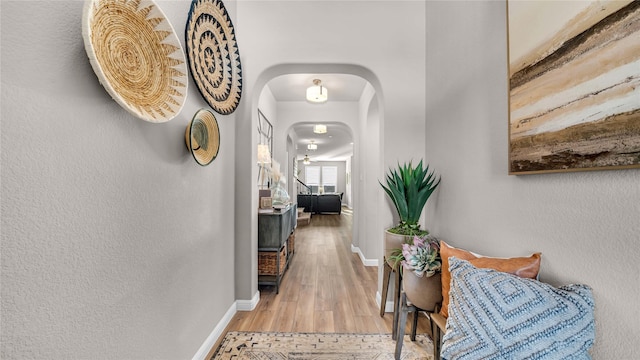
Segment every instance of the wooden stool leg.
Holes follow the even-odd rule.
[[[432,335],[433,339],[434,359],[436,360],[440,360],[441,335],[441,331],[439,327],[433,318],[433,314],[431,314],[430,319]]]
[[[394,301],[394,311],[393,324],[392,339],[396,340],[397,338],[398,319],[400,310],[401,310],[400,301],[401,287],[402,289],[400,270],[399,268],[394,270],[395,276]]]
[[[417,326],[418,322],[419,310],[416,308],[414,312],[412,325],[411,336],[411,341],[415,341],[416,339]]]
[[[434,325],[435,329],[434,342],[434,350],[435,354],[434,355],[434,359],[440,360],[440,356],[441,336],[439,327],[436,325]]]
[[[383,268],[383,279],[381,299],[380,310],[380,316],[383,317],[385,313],[386,304],[388,293],[389,283],[392,269],[387,262],[386,257],[383,258],[384,263]]]
[[[405,330],[407,317],[407,314],[409,310],[406,303],[406,294],[402,293],[401,298],[402,306],[401,304],[400,308],[399,320],[397,326],[397,334],[395,354],[395,359],[398,360],[400,359],[404,337]]]

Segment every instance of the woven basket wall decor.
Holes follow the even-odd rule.
[[[192,76],[200,92],[209,105],[217,112],[224,115],[234,112],[238,105],[242,94],[242,72],[239,52],[232,22],[221,0],[193,0],[187,22],[185,34],[187,51],[187,57]]]
[[[218,123],[213,113],[206,109],[199,109],[196,113],[186,129],[185,134],[185,139],[186,145],[189,150],[198,164],[205,166],[211,163],[217,156],[220,145],[220,137]]]
[[[188,79],[185,55],[179,40],[172,26],[160,8],[151,0],[86,0],[83,13],[82,28],[85,48],[91,64],[100,82],[115,101],[136,117],[150,122],[161,123],[173,119],[181,110],[186,100]]]

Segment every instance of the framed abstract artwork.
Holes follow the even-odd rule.
[[[625,0],[583,1],[521,1],[507,0],[509,75],[509,174],[516,174],[635,168],[640,168],[640,1]]]

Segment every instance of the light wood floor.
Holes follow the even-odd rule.
[[[356,333],[391,333],[393,313],[387,313],[381,318],[376,300],[378,267],[365,267],[357,254],[351,252],[352,216],[344,213],[340,215],[313,215],[310,225],[298,226],[295,239],[295,253],[281,283],[279,294],[275,295],[275,286],[260,286],[260,302],[253,311],[238,311],[224,331],[295,332]],[[422,314],[419,320],[418,333],[430,332],[428,320]],[[391,300],[392,290],[388,296]]]

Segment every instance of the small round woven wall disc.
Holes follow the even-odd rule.
[[[193,0],[187,22],[185,34],[188,61],[192,76],[201,94],[214,111],[224,115],[232,113],[239,104],[242,92],[242,72],[239,52],[232,22],[221,0]]]
[[[173,28],[159,7],[151,0],[86,0],[83,13],[82,28],[85,48],[91,64],[100,82],[115,101],[136,117],[151,122],[161,123],[173,119],[181,110],[186,100],[188,79],[186,60],[181,44]]]
[[[205,166],[211,163],[217,156],[220,146],[220,137],[218,123],[213,113],[206,109],[199,109],[196,113],[186,129],[185,134],[185,139],[186,145],[189,150],[198,164]]]

